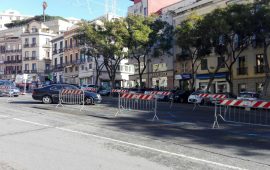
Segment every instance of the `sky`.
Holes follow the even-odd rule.
[[[55,16],[70,17],[74,17],[80,19],[85,19],[90,20],[105,14],[106,9],[105,0],[46,0],[48,6],[46,10],[46,14]],[[11,9],[19,11],[22,15],[41,15],[43,10],[42,5],[43,0],[0,0],[0,12],[6,10]],[[132,5],[132,2],[129,0],[116,0],[116,11],[118,15],[122,16],[126,16],[128,6]],[[106,0],[110,2],[112,0]]]

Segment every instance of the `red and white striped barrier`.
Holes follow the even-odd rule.
[[[152,95],[138,94],[133,94],[125,93],[120,95],[121,98],[129,99],[133,99],[148,100],[153,100],[154,98],[154,96]]]
[[[0,86],[0,90],[3,90],[10,89],[10,86]]]
[[[129,91],[130,90],[117,89],[112,89],[111,92],[116,93],[128,93]]]
[[[167,96],[173,94],[171,92],[163,91],[151,91],[150,94],[157,95],[162,95]]]
[[[97,92],[97,88],[87,87],[82,89],[86,91]]]
[[[199,97],[208,98],[221,99],[227,98],[225,94],[209,94],[205,93],[207,94],[198,94]]]
[[[62,95],[67,94],[73,94],[76,95],[81,94],[84,92],[81,90],[77,90],[73,89],[75,90],[71,89],[63,89],[61,92]]]
[[[231,100],[227,99],[229,100],[222,100],[220,101],[220,105],[228,106],[241,107],[248,107],[255,108],[270,109],[270,102],[266,101],[256,101],[240,100]]]

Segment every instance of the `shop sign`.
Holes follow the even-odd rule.
[[[152,73],[152,77],[165,77],[169,74],[166,72],[155,72],[157,73]]]

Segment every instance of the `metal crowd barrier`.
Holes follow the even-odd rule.
[[[60,106],[64,107],[63,103],[64,104],[75,105],[82,105],[80,109],[81,112],[83,108],[84,110],[85,102],[85,95],[83,90],[79,89],[73,90],[64,89],[59,92],[59,102],[56,107],[57,109]]]
[[[116,114],[114,115],[117,116],[124,111],[130,111],[153,112],[154,114],[152,121],[153,120],[159,120],[158,116],[157,115],[157,100],[154,96],[154,95],[136,94],[122,93],[121,95],[119,92],[118,105],[118,110]]]
[[[168,100],[170,103],[170,108],[172,108],[173,104],[173,99],[170,99],[170,95],[172,95],[172,93],[168,91],[150,91],[149,93],[153,95],[157,95],[156,96],[158,100],[158,96],[160,95],[164,97],[168,97],[169,99]]]
[[[266,126],[270,126],[270,102],[266,101],[252,101],[244,100],[228,99],[224,99],[215,105],[215,119],[213,124],[213,128],[218,127],[219,127],[218,119],[219,117],[225,122],[232,123],[236,123],[250,125]]]
[[[129,93],[129,90],[117,89],[112,89],[111,92],[111,96],[116,97],[118,97],[119,94],[125,93]]]
[[[200,94],[196,95],[196,98],[194,102],[193,103],[194,105],[193,110],[194,112],[197,107],[207,107],[214,106],[215,104],[220,102],[220,100],[225,99],[228,97],[224,94],[209,94],[205,93],[207,94]],[[204,102],[201,102],[202,101]]]

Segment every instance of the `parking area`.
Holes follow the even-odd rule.
[[[248,126],[237,124],[229,124],[221,121],[219,129],[212,129],[212,125],[214,121],[214,107],[200,107],[193,111],[193,104],[186,104],[174,103],[170,109],[170,102],[157,102],[157,112],[159,120],[152,121],[153,112],[125,111],[115,117],[118,107],[118,98],[108,97],[103,97],[102,103],[94,105],[87,105],[83,111],[80,111],[80,105],[66,105],[56,108],[56,104],[42,104],[41,102],[33,100],[30,94],[25,95],[13,98],[3,97],[0,98],[1,106],[5,111],[5,115],[10,117],[40,124],[45,124],[54,127],[65,127],[67,125],[73,129],[108,137],[114,139],[121,139],[121,141],[126,141],[138,144],[145,144],[152,147],[168,151],[177,151],[177,153],[186,153],[193,158],[204,158],[208,161],[221,163],[227,165],[232,165],[238,168],[238,162],[241,161],[241,168],[260,167],[260,169],[267,169],[270,167],[269,163],[270,147],[269,141],[270,137],[270,132],[268,127],[252,126]],[[179,169],[178,165],[176,162],[174,169]],[[170,157],[169,161],[176,161]],[[209,166],[215,169],[217,165],[212,166]]]

